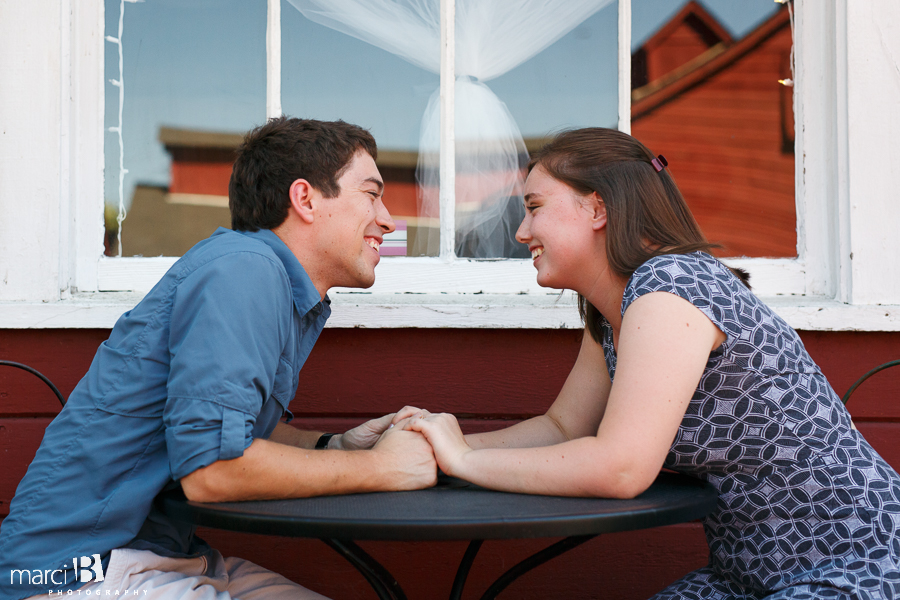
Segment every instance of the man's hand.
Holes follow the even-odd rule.
[[[377,453],[382,460],[381,466],[389,480],[388,489],[397,490],[412,490],[435,486],[437,479],[437,466],[432,448],[423,435],[417,432],[404,430],[405,421],[396,427],[388,428],[374,446],[372,452]]]
[[[392,413],[379,418],[368,421],[342,434],[334,436],[329,442],[328,449],[352,450],[362,450],[372,448],[379,440],[383,433],[395,424],[414,415],[423,414],[428,415],[427,411],[410,406],[406,406],[396,413]]]

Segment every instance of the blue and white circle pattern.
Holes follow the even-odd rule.
[[[719,491],[719,507],[703,521],[710,552],[709,566],[691,573],[657,595],[653,599],[814,599],[900,600],[900,477],[852,427],[848,412],[805,349],[797,333],[747,289],[734,275],[711,255],[700,253],[657,256],[638,268],[627,283],[621,313],[641,295],[659,291],[673,293],[692,303],[728,336],[726,342],[711,355],[663,466],[711,482]],[[602,320],[602,341],[610,376],[615,376],[616,358],[610,325]]]

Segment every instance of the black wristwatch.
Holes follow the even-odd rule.
[[[326,449],[331,438],[338,434],[330,433],[323,433],[318,439],[315,445],[315,449]]]

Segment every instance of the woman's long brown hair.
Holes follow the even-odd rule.
[[[596,192],[605,204],[607,212],[606,252],[610,270],[626,279],[641,265],[652,257],[665,254],[682,254],[698,251],[708,251],[717,246],[706,239],[686,203],[674,180],[666,168],[658,172],[651,162],[656,158],[644,145],[631,136],[616,130],[601,128],[585,128],[562,132],[535,154],[528,166],[528,172],[538,165],[550,175],[584,196]],[[594,340],[600,343],[599,311],[580,294],[578,300],[579,312]],[[749,288],[749,275],[742,270],[732,269],[736,276]]]

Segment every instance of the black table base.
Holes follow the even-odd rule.
[[[380,600],[408,600],[397,580],[390,572],[355,543],[350,541],[342,541],[330,539],[322,540],[354,566],[364,577],[376,593]]]
[[[397,580],[390,572],[355,543],[336,540],[322,540],[354,566],[363,576],[373,589],[380,600],[408,600]],[[523,560],[500,576],[483,594],[480,600],[492,600],[518,578],[531,570],[560,555],[596,537],[596,535],[585,535],[566,538],[546,548]],[[458,569],[451,589],[450,600],[460,600],[472,565],[484,540],[474,540],[469,544]]]

